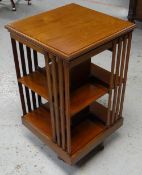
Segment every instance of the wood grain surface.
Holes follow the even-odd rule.
[[[66,59],[70,59],[86,52],[97,46],[106,42],[118,36],[131,30],[135,27],[135,24],[113,17],[81,6],[76,4],[71,4],[46,12],[30,17],[21,20],[8,25],[6,27],[9,31],[17,34],[22,36],[27,41],[40,45],[50,51],[57,55],[61,55]]]

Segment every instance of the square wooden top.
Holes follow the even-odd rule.
[[[11,24],[6,25],[6,27],[12,34],[12,32],[16,34],[22,38],[22,37],[26,39],[26,41],[34,43],[35,45],[39,45],[52,52],[57,55],[61,56],[65,59],[71,60],[71,59],[80,55],[90,50],[94,49],[94,48],[123,34],[132,30],[135,26],[135,24],[98,12],[81,6],[76,4],[71,4],[46,12],[30,17],[20,20]]]

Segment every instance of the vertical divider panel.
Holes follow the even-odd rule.
[[[116,67],[115,74],[114,87],[114,91],[113,102],[112,113],[112,117],[111,124],[113,124],[115,119],[116,111],[116,105],[118,92],[119,74],[120,64],[121,60],[122,46],[122,38],[119,38],[118,47],[117,56]]]
[[[14,59],[15,66],[17,78],[18,79],[21,77],[19,64],[18,57],[17,49],[16,45],[16,41],[12,38],[11,39],[12,47]],[[23,114],[24,116],[27,112],[26,111],[26,107],[25,102],[23,89],[22,84],[18,82],[18,84],[20,96],[21,103],[22,107]]]
[[[71,128],[70,113],[70,87],[69,72],[69,64],[65,62],[64,63],[64,73],[65,89],[65,108],[66,128],[67,144],[67,150],[68,154],[71,154]]]
[[[52,60],[51,68],[52,72],[53,88],[54,105],[55,117],[56,133],[57,138],[57,142],[59,146],[61,145],[60,130],[60,122],[59,107],[59,100],[58,95],[59,91],[58,86],[57,71],[58,73],[57,67],[58,69],[57,65],[56,58],[57,57],[51,56],[51,62]]]
[[[53,96],[53,91],[52,91],[53,89],[52,84],[51,69],[52,69],[50,63],[49,55],[47,54],[45,54],[45,61],[46,69],[47,83],[49,98],[50,111],[51,115],[52,131],[52,137],[54,138],[52,138],[55,143],[56,141],[56,136],[57,138],[56,134],[57,130],[56,132],[55,116],[54,111]]]
[[[33,58],[35,70],[35,72],[38,68],[38,62],[37,51],[33,50]],[[39,95],[37,95],[38,101],[38,105],[40,106],[42,102],[41,101],[41,96]]]
[[[28,62],[29,73],[32,73],[33,71],[32,61],[31,54],[31,49],[28,47],[26,47],[27,54],[27,58]],[[33,109],[36,109],[36,100],[35,91],[34,93],[31,89],[32,99],[33,105]]]
[[[24,53],[23,44],[21,43],[19,43],[19,47],[21,60],[23,75],[23,76],[27,75],[26,68],[25,58]],[[31,106],[30,97],[29,90],[26,86],[25,89],[26,97],[27,101],[28,111],[31,112]]]
[[[116,41],[113,42],[112,57],[111,70],[111,74],[109,86],[109,94],[108,105],[107,120],[107,126],[110,126],[111,120],[111,113],[112,99],[112,92],[113,84],[114,80],[113,82],[114,78],[114,72],[116,60],[116,49],[117,45]]]
[[[128,69],[129,59],[130,55],[131,45],[132,33],[131,31],[128,35],[128,39],[127,48],[126,58],[124,72],[124,81],[122,91],[122,93],[120,105],[120,115],[119,113],[120,117],[122,116],[123,106],[124,99],[126,86],[127,77]]]
[[[59,104],[60,110],[60,117],[61,121],[60,122],[61,130],[61,134],[62,148],[65,149],[66,145],[65,140],[66,142],[65,138],[66,134],[65,127],[65,106],[64,108],[65,102],[64,88],[64,84],[63,69],[63,63],[61,59],[58,60],[58,65],[59,81],[59,98],[60,106]]]

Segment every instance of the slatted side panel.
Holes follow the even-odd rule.
[[[112,61],[111,72],[111,76],[109,92],[108,109],[107,124],[108,126],[111,125],[122,116],[123,105],[125,92],[126,86],[127,76],[128,68],[130,53],[131,43],[132,33],[130,33],[118,39],[117,45],[115,42],[114,44],[112,52]],[[114,89],[112,89],[112,85],[114,84]],[[114,82],[113,80],[114,78]]]
[[[18,54],[16,42],[12,37],[11,39],[12,47],[14,60],[15,66],[16,71],[17,79],[21,78],[20,66],[18,56]],[[24,115],[27,113],[26,109],[26,105],[25,101],[23,88],[21,83],[18,82],[19,91],[22,108],[23,114]]]
[[[37,70],[38,68],[37,52],[19,42],[18,42],[12,38],[11,39],[13,52],[15,65],[16,69],[17,79],[21,78],[22,76],[26,76],[26,75],[31,73]],[[24,115],[29,112],[30,112],[40,106],[42,102],[41,101],[41,96],[38,95],[34,92],[20,83],[18,81],[18,85],[20,94],[21,103],[22,105],[23,115]]]
[[[70,107],[69,98],[69,68],[61,59],[51,55],[52,54],[47,54],[45,55],[46,69],[47,78],[48,88],[49,100],[51,115],[52,121],[52,125],[53,139],[61,148],[65,150],[69,153],[71,152],[70,133],[70,120],[69,105]]]

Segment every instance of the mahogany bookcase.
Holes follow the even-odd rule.
[[[102,144],[104,140],[121,126],[123,122],[122,114],[124,97],[126,85],[128,67],[131,44],[132,32],[135,27],[135,24],[112,17],[104,14],[81,6],[76,4],[70,4],[65,6],[46,12],[6,25],[6,27],[10,33],[16,70],[23,114],[22,119],[23,124],[55,151],[61,159],[70,164],[74,164],[77,162],[93,149]],[[112,53],[111,71],[109,71],[91,62],[92,57],[104,51],[107,50]],[[96,101],[108,93],[108,106],[106,107]],[[43,67],[39,66],[39,53],[43,55],[45,59],[45,64]]]

